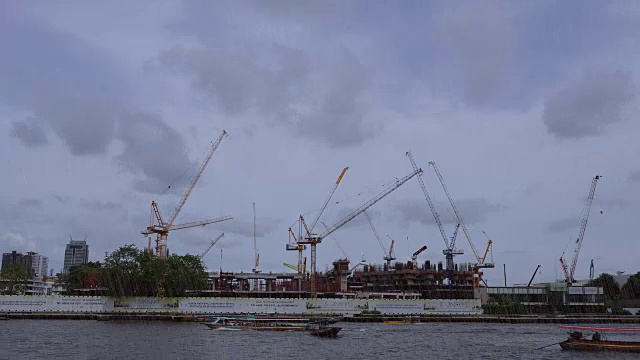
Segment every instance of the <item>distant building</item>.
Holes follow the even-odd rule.
[[[8,269],[12,265],[17,264],[24,268],[25,272],[26,272],[28,277],[30,277],[33,275],[32,262],[32,258],[31,253],[24,255],[21,253],[14,251],[10,253],[3,253],[2,260],[1,270],[4,271]]]
[[[75,265],[84,264],[88,263],[89,247],[86,240],[75,240],[71,239],[68,245],[66,245],[64,261],[63,273],[67,273],[70,268]]]
[[[28,253],[32,259],[32,263],[33,277],[37,279],[42,279],[43,277],[47,276],[48,272],[48,257],[43,255],[32,252]]]

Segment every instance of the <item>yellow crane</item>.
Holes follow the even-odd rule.
[[[400,179],[396,180],[396,183],[390,186],[357,209],[352,212],[330,227],[323,233],[319,235],[312,233],[306,223],[302,214],[299,218],[301,232],[297,238],[297,244],[302,245],[310,245],[310,297],[316,297],[316,248],[317,244],[321,243],[323,239],[339,229],[372,206],[415,176],[422,173],[422,169],[417,169],[410,174]],[[301,233],[304,228],[305,234]]]

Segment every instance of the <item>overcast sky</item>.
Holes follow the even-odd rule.
[[[570,262],[582,211],[593,176],[601,175],[575,278],[587,278],[592,258],[597,272],[637,272],[640,243],[635,227],[640,213],[640,125],[638,121],[640,57],[640,3],[633,1],[537,1],[533,2],[449,1],[78,1],[0,1],[0,251],[35,251],[50,257],[50,266],[59,272],[68,238],[88,238],[91,261],[102,260],[105,253],[125,244],[147,245],[140,232],[149,224],[150,202],[155,199],[168,217],[196,167],[222,129],[229,131],[176,222],[180,223],[229,215],[235,220],[202,228],[175,231],[169,235],[170,252],[198,254],[223,230],[223,269],[250,271],[253,260],[252,202],[256,203],[261,268],[267,271],[288,271],[280,263],[296,261],[296,252],[286,252],[287,230],[301,213],[312,219],[344,166],[350,167],[322,219],[328,226],[413,169],[404,152],[412,150],[450,237],[455,226],[445,195],[428,162],[436,161],[480,251],[487,245],[483,230],[494,240],[493,260],[499,268],[485,272],[490,285],[502,283],[502,263],[507,265],[509,283],[526,283],[537,264],[541,264],[538,280],[550,281],[561,276],[558,259],[565,249]],[[405,262],[423,243],[429,247],[419,260],[441,261],[444,244],[416,180],[412,180],[373,207],[369,213],[386,244],[394,237],[398,257]],[[383,254],[364,218],[358,218],[334,234],[351,259],[381,263]],[[342,254],[331,239],[318,246],[319,271]],[[212,270],[220,267],[220,246],[216,246],[204,259]],[[463,235],[457,242],[466,253],[455,262],[473,261],[473,255]]]

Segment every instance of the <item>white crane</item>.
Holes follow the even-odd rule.
[[[211,249],[224,235],[224,233],[221,233],[220,235],[211,242],[205,251],[203,251],[199,256],[198,254],[198,258],[202,259]]]
[[[585,206],[581,215],[581,224],[576,242],[576,246],[570,269],[568,269],[564,259],[564,251],[560,258],[560,262],[565,276],[565,282],[570,283],[576,282],[574,276],[578,258],[583,241],[589,217],[590,211],[595,193],[597,182],[602,176],[596,175],[592,181],[589,193]]]

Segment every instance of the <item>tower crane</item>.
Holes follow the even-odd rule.
[[[474,278],[474,288],[479,285],[480,274],[478,270],[481,268],[494,268],[496,264],[490,263],[485,263],[485,259],[479,255],[477,251],[460,213],[451,196],[440,172],[435,162],[431,161],[429,163],[433,168],[441,184],[453,210],[458,223],[462,229],[476,259],[476,262],[473,267],[475,275]],[[491,245],[492,241],[490,239],[487,248],[487,252]],[[486,251],[485,256],[486,258]]]
[[[178,204],[171,214],[168,221],[165,222],[160,212],[156,202],[152,200],[152,214],[150,224],[141,234],[149,237],[149,243],[151,234],[156,234],[156,255],[164,259],[168,255],[167,250],[167,239],[170,231],[206,225],[232,219],[232,217],[227,216],[201,221],[197,221],[179,225],[174,225],[174,222],[194,189],[199,181],[206,167],[222,140],[228,133],[223,130],[221,135],[212,145],[205,159],[198,169],[194,177],[184,193]],[[154,222],[154,214],[156,223]]]
[[[386,236],[391,240],[390,246],[386,258],[385,256],[385,260],[389,259],[390,260],[394,260],[396,259],[394,250],[395,244],[395,240],[393,239],[387,234]],[[388,262],[388,268],[390,264]]]
[[[306,232],[304,236],[300,235],[297,243],[303,245],[310,245],[311,260],[310,269],[310,293],[311,297],[316,297],[316,248],[317,244],[321,243],[323,239],[342,227],[349,222],[402,185],[415,176],[422,173],[422,169],[416,169],[414,172],[396,181],[397,182],[387,188],[370,200],[349,214],[332,226],[327,229],[324,233],[317,235],[312,233],[304,220],[304,217],[300,216],[301,229],[303,226]]]
[[[575,282],[574,275],[578,258],[583,241],[589,217],[590,211],[595,193],[597,182],[602,176],[597,175],[593,178],[588,197],[581,217],[582,217],[578,235],[576,242],[576,246],[570,269],[568,269],[564,259],[564,252],[560,258],[560,262],[565,276],[565,282],[570,284]]]
[[[220,235],[211,242],[205,251],[203,251],[199,256],[198,254],[198,258],[202,259],[210,250],[224,235],[224,233],[221,233]]]
[[[302,267],[303,257],[302,253],[307,248],[305,244],[298,243],[302,236],[302,221],[300,222],[299,237],[296,237],[291,228],[289,228],[289,240],[285,248],[288,251],[298,251],[298,272],[302,273],[303,269]],[[342,179],[344,175],[348,169],[348,167],[343,168],[343,169],[335,183],[335,184],[315,218],[313,222],[311,227],[306,229],[308,233],[311,233],[327,206],[330,200],[333,196]],[[304,217],[300,216],[300,220]]]
[[[453,260],[454,256],[463,254],[463,250],[455,248],[455,241],[450,241],[445,232],[439,216],[425,185],[422,175],[419,175],[418,179],[422,190],[434,218],[446,247],[443,251],[443,255],[445,255],[446,263],[446,268],[448,276],[452,276],[454,269],[454,262]],[[409,159],[414,169],[418,168],[412,154],[409,150],[406,155]],[[453,279],[449,278],[451,282]]]
[[[387,267],[388,269],[391,261],[396,259],[395,258],[392,254],[394,243],[393,239],[391,245],[388,251],[385,248],[379,235],[373,224],[373,223],[369,215],[366,211],[362,211],[365,216],[374,235],[382,250],[384,255],[383,259],[386,261]]]

